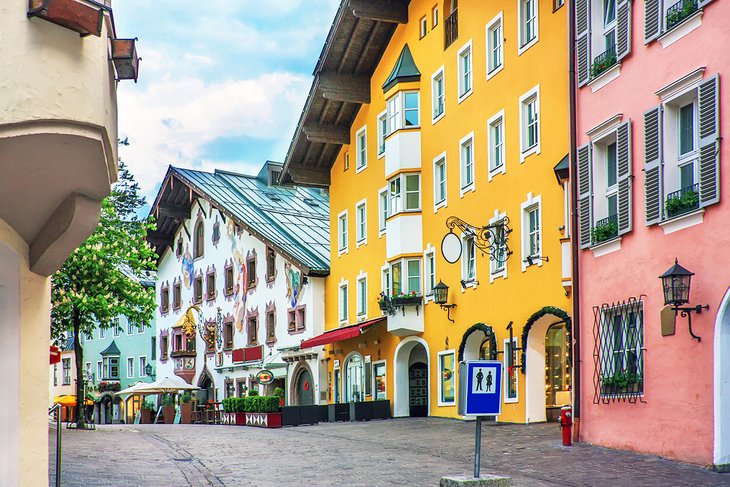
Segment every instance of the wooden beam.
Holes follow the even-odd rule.
[[[330,183],[330,177],[329,170],[323,167],[315,167],[312,165],[294,164],[290,164],[287,169],[287,172],[295,184],[307,186],[329,187]]]
[[[157,208],[158,216],[165,216],[169,217],[186,219],[190,217],[190,209],[180,205],[176,205],[168,203],[160,203]]]
[[[335,125],[311,123],[303,125],[302,129],[306,135],[308,140],[312,142],[329,143],[331,144],[350,145],[350,134],[349,127]]]
[[[164,247],[172,244],[172,236],[169,235],[162,232],[154,231],[148,231],[146,236],[146,240],[152,245],[157,246]]]
[[[406,24],[408,21],[408,8],[407,4],[399,1],[375,0],[350,0],[349,4],[354,16],[363,19],[393,23]]]
[[[325,98],[337,101],[353,103],[366,104],[370,104],[370,83],[369,78],[360,76],[344,75],[333,73],[320,73],[318,77],[318,86]]]

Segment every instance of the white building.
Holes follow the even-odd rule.
[[[281,164],[266,162],[257,177],[221,171],[211,173],[170,167],[152,208],[159,229],[148,237],[160,256],[156,289],[158,301],[157,338],[159,348],[156,378],[177,375],[202,388],[197,398],[201,402],[242,395],[250,388],[258,388],[261,394],[272,394],[276,386],[286,390],[287,404],[327,404],[326,359],[316,350],[300,350],[300,342],[324,332],[324,277],[329,273],[329,197],[320,190],[277,185]],[[271,371],[277,380],[264,388],[253,379],[262,368]]]

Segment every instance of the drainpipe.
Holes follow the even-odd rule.
[[[581,349],[580,322],[579,240],[578,231],[579,226],[578,215],[577,141],[576,102],[577,91],[576,78],[575,45],[576,41],[575,24],[575,2],[569,1],[565,3],[568,8],[568,49],[569,71],[569,113],[570,135],[570,168],[569,172],[571,193],[571,246],[572,268],[572,337],[574,342],[573,349],[573,374],[574,378],[573,387],[573,416],[574,426],[573,433],[574,441],[579,441],[581,410],[581,366],[580,353]]]

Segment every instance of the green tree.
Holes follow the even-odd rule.
[[[134,326],[147,326],[153,316],[156,308],[154,287],[145,286],[142,281],[147,272],[156,270],[156,255],[146,240],[147,232],[155,229],[155,224],[149,220],[139,220],[135,214],[144,203],[144,198],[140,197],[138,185],[124,163],[120,160],[119,181],[114,186],[110,195],[103,200],[99,224],[92,235],[77,249],[69,257],[52,278],[52,297],[51,328],[52,336],[57,339],[65,331],[73,333],[76,367],[76,390],[77,404],[75,420],[78,428],[84,428],[87,420],[83,405],[84,391],[83,349],[80,342],[80,333],[91,334],[97,327],[108,329],[118,315],[125,315]]]

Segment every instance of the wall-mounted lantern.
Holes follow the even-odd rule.
[[[456,306],[456,304],[446,304],[448,301],[448,295],[449,287],[440,280],[438,284],[434,286],[433,290],[434,296],[434,302],[439,305],[443,309],[447,309],[447,319],[452,322],[456,322],[450,318],[450,310]]]
[[[681,316],[688,319],[689,332],[691,336],[699,342],[701,338],[693,333],[691,319],[691,313],[694,312],[700,314],[703,309],[709,310],[709,305],[697,305],[693,307],[680,307],[690,301],[690,291],[691,277],[695,274],[682,267],[675,257],[675,264],[659,277],[662,281],[664,299],[665,305],[672,306],[676,314],[681,311]]]
[[[156,375],[151,364],[149,362],[145,367],[144,369],[146,376],[150,377],[154,382],[156,378]]]

